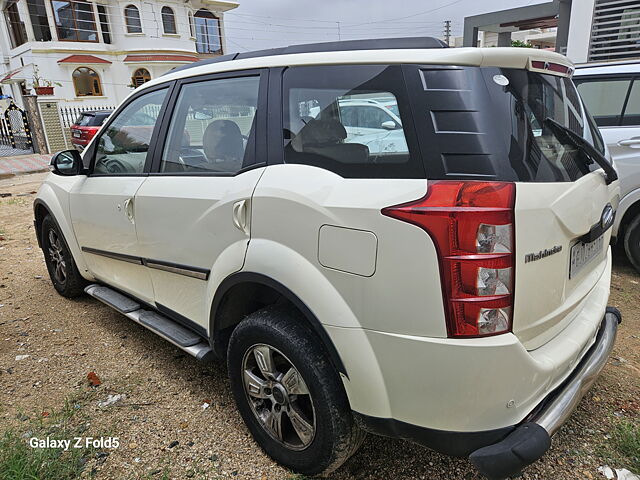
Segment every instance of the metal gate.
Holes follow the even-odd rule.
[[[15,103],[11,102],[0,119],[0,156],[10,156],[23,155],[33,153],[33,147],[31,131],[26,112],[18,107]]]

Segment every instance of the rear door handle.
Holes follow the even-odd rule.
[[[233,222],[236,227],[237,228],[249,236],[248,213],[248,200],[244,199],[234,203],[232,213]]]
[[[124,201],[124,210],[125,214],[131,223],[133,224],[135,223],[134,218],[134,211],[133,198],[129,198]]]
[[[624,140],[619,141],[618,144],[620,146],[628,146],[632,147],[636,146],[640,147],[640,137],[632,137],[632,138]]]

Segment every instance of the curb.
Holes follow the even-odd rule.
[[[45,168],[41,169],[28,171],[24,171],[7,173],[0,173],[0,180],[3,180],[15,177],[20,176],[38,173],[48,172],[49,170],[48,168]]]

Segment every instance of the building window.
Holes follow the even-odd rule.
[[[151,80],[151,76],[148,70],[144,68],[140,68],[133,73],[132,80],[132,84],[134,87],[138,87],[147,82]]]
[[[194,20],[193,13],[191,12],[188,13],[188,17],[190,33],[191,38],[195,38],[195,33]]]
[[[111,44],[111,37],[110,28],[108,20],[108,14],[105,5],[97,5],[98,17],[104,43]]]
[[[27,42],[26,30],[24,24],[21,20],[17,6],[17,1],[9,1],[4,11],[6,21],[10,36],[11,42],[13,48],[17,47]]]
[[[173,10],[169,6],[164,6],[161,10],[161,14],[164,33],[167,34],[176,34],[177,32],[175,17]]]
[[[198,53],[213,54],[222,54],[221,33],[219,19],[209,11],[205,9],[201,9],[195,14],[196,48]]]
[[[129,4],[131,5],[126,6],[124,11],[125,13],[125,20],[128,33],[142,33],[142,27],[140,15],[138,8],[136,6]]]
[[[34,35],[35,41],[51,41],[52,39],[47,13],[45,5],[45,0],[29,0],[27,4]]]
[[[59,40],[64,41],[75,41],[98,42],[98,39],[92,4],[82,0],[73,0],[69,1],[51,0]]]
[[[79,67],[74,71],[72,76],[76,95],[77,97],[86,96],[103,96],[102,88],[99,76],[95,71],[87,67]]]

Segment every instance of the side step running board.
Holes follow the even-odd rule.
[[[97,299],[168,341],[199,360],[208,361],[213,358],[213,352],[208,342],[197,334],[168,318],[154,311],[144,309],[140,304],[128,297],[110,288],[96,284],[91,284],[84,289],[87,294]]]

